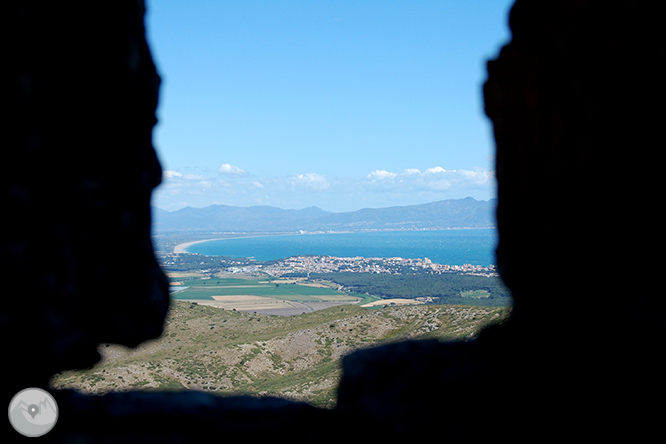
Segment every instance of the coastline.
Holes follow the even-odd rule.
[[[174,247],[173,252],[175,254],[185,254],[187,253],[186,248],[190,246],[198,243],[205,242],[212,240],[218,240],[216,239],[205,239],[207,240],[192,241],[179,244]]]
[[[297,235],[302,233],[277,233],[273,234],[246,234],[230,235],[223,237],[214,238],[198,240],[194,241],[186,242],[176,245],[173,250],[173,254],[187,254],[188,252],[186,249],[191,246],[197,244],[212,241],[231,239],[244,238],[250,238],[269,237],[280,236]]]
[[[206,242],[229,239],[246,238],[274,237],[279,236],[309,235],[324,234],[366,233],[369,232],[389,232],[412,231],[439,231],[462,230],[496,230],[496,227],[450,227],[448,228],[411,229],[388,229],[366,230],[352,230],[330,231],[323,232],[319,231],[308,232],[306,231],[278,233],[248,233],[230,234],[223,237],[219,237],[186,242],[176,245],[173,249],[173,254],[188,254],[187,248],[193,245]]]

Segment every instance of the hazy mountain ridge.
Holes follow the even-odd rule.
[[[155,225],[156,231],[292,231],[301,229],[295,227],[329,214],[331,214],[316,207],[311,207],[299,210],[285,210],[275,207],[265,206],[237,207],[222,205],[212,205],[204,208],[196,208],[188,207],[172,212],[162,210],[154,211]]]
[[[451,199],[426,204],[380,208],[367,208],[351,212],[331,213],[316,207],[310,207],[298,210],[286,210],[269,206],[236,207],[223,205],[213,205],[202,208],[187,207],[173,212],[153,208],[154,227],[157,232],[191,231],[292,232],[302,230],[307,231],[383,229],[470,228],[494,228],[494,215],[496,200],[480,201],[469,197],[462,199]]]

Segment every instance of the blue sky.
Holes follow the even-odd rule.
[[[154,194],[153,205],[167,210],[221,204],[241,206],[270,205],[288,209],[315,206],[331,211],[350,211],[362,208],[407,205],[470,196],[480,199],[494,198],[492,127],[483,113],[481,88],[486,76],[485,64],[509,38],[507,19],[512,0],[408,0],[212,1],[148,0],[147,28],[153,56],[163,80],[154,142],[165,172],[164,182]]]

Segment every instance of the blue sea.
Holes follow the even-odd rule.
[[[343,233],[309,234],[236,238],[207,241],[189,246],[185,251],[204,255],[253,258],[262,261],[279,259],[300,255],[329,255],[339,257],[378,257],[427,258],[436,263],[452,265],[468,264],[486,266],[496,264],[494,253],[497,241],[497,231],[493,229],[456,230]]]

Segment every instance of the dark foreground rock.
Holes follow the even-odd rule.
[[[625,439],[635,442],[661,431],[657,415],[664,368],[661,357],[662,302],[659,270],[651,270],[649,249],[658,249],[655,223],[661,200],[656,148],[660,146],[663,81],[660,68],[664,55],[657,2],[541,1],[518,0],[511,13],[512,40],[488,66],[489,76],[484,89],[486,111],[493,124],[497,150],[499,269],[516,302],[508,322],[485,330],[477,341],[468,343],[411,342],[358,351],[345,359],[337,409],[328,411],[277,398],[222,397],[196,392],[135,392],[90,396],[67,391],[54,393],[60,406],[59,422],[42,442],[188,442],[214,438],[279,438],[291,441],[340,440],[361,436],[401,440],[421,435],[451,441],[512,438]],[[14,394],[25,387],[47,387],[50,376],[61,370],[91,366],[98,360],[96,345],[110,342],[133,346],[160,335],[168,304],[167,281],[155,262],[150,237],[150,194],[162,175],[151,142],[159,80],[144,37],[142,0],[106,2],[50,2],[13,0],[4,5],[2,26],[3,66],[1,73],[3,168],[0,180],[5,232],[0,242],[0,255],[5,278],[0,315],[0,334],[3,338],[2,397],[7,405]],[[114,304],[112,277],[121,272],[132,276],[134,293]],[[5,421],[1,439],[2,443],[23,440]]]
[[[256,440],[263,439],[274,439],[282,436],[289,437],[289,442],[312,442],[313,433],[326,430],[327,424],[334,424],[332,412],[318,409],[306,404],[270,397],[261,398],[246,396],[222,397],[195,391],[167,392],[153,392],[143,391],[107,394],[103,396],[84,395],[71,391],[56,392],[57,401],[61,411],[59,420],[52,432],[41,438],[49,441],[67,443],[76,441],[102,443],[170,443],[221,441],[236,439]]]

